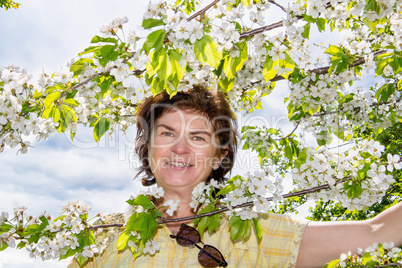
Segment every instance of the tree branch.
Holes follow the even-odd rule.
[[[226,207],[222,208],[212,212],[204,213],[186,217],[170,219],[163,218],[157,223],[160,224],[174,222],[178,222],[195,219],[200,218],[207,216],[211,216],[216,214],[225,212],[230,209]],[[331,187],[328,183],[323,185],[319,186],[308,189],[282,195],[283,198],[288,198],[303,195],[309,194],[323,190],[329,189]],[[105,225],[101,225],[91,226],[90,229],[106,228],[111,227],[123,227],[125,224],[109,224]],[[251,206],[255,204],[252,202],[248,202],[232,207],[233,209]],[[345,181],[347,179],[343,179],[337,181],[334,186]],[[265,199],[268,201],[273,201],[273,197],[269,197]]]
[[[342,111],[343,110],[342,107],[337,110],[331,111],[327,111],[325,110],[319,113],[311,115],[313,117],[322,117],[331,114],[336,114]],[[386,102],[382,101],[380,102],[374,103],[370,105],[370,107],[374,107],[378,106],[382,104],[389,104],[392,102]],[[356,113],[357,113],[362,109],[359,107],[354,107],[353,111]],[[395,103],[398,103],[402,101],[402,97],[395,99]]]
[[[162,220],[157,222],[159,224],[173,222],[177,222],[194,219],[203,217],[207,216],[211,216],[220,213],[225,212],[229,210],[229,208],[225,207],[215,211],[206,213],[198,214],[197,215],[180,218],[172,219],[168,219],[162,218]],[[328,183],[323,185],[319,186],[308,189],[282,195],[283,198],[288,198],[303,195],[309,194],[323,190],[329,189],[331,187]],[[251,206],[255,205],[254,204],[253,202],[248,202],[232,207],[232,209],[233,209]],[[334,185],[334,186],[345,181],[345,179],[341,179],[343,180],[338,180]],[[268,201],[273,201],[273,197],[269,197],[265,199]]]

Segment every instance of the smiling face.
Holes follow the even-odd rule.
[[[149,163],[158,185],[166,189],[169,188],[187,187],[190,191],[198,184],[208,178],[213,169],[217,169],[219,165],[217,138],[215,137],[213,128],[210,122],[206,117],[194,112],[179,110],[172,110],[159,117],[153,126],[151,139],[148,145],[149,155]]]

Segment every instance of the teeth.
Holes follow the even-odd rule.
[[[190,165],[180,162],[169,162],[168,164],[173,166],[180,167],[190,167]]]

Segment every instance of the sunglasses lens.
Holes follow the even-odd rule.
[[[182,225],[180,229],[180,230],[176,236],[177,243],[182,246],[190,246],[200,242],[201,240],[199,232],[197,230],[190,226],[184,225]]]
[[[203,249],[199,252],[198,257],[199,263],[204,267],[215,267],[220,266],[225,267],[228,265],[227,264],[219,250],[214,247],[207,245],[205,245]]]

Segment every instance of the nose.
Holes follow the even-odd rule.
[[[187,138],[184,136],[186,135],[183,135],[179,137],[171,147],[172,152],[173,152],[180,155],[190,153],[190,143],[189,145]]]

